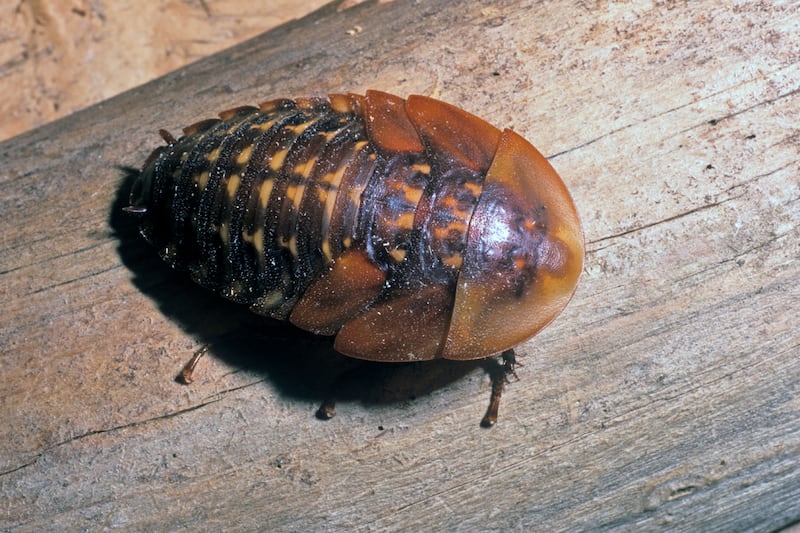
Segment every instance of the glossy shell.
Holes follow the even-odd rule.
[[[274,100],[255,107],[240,107],[186,128],[179,140],[162,131],[167,144],[153,151],[134,186],[129,210],[141,216],[141,232],[171,266],[188,270],[196,282],[261,314],[288,321],[314,333],[336,336],[334,349],[356,358],[384,361],[483,358],[503,352],[533,336],[563,310],[575,288],[583,262],[583,239],[578,216],[566,187],[545,158],[530,144],[511,130],[501,130],[458,108],[421,95],[405,99],[370,90],[365,96],[336,94],[329,97]]]

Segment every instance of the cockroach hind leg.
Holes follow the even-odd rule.
[[[489,406],[485,415],[481,421],[480,425],[485,428],[489,428],[495,425],[497,421],[500,401],[503,392],[509,375],[516,377],[515,369],[518,364],[515,353],[513,349],[505,350],[501,355],[502,363],[493,358],[495,363],[489,371],[492,382],[492,389]]]
[[[193,374],[197,365],[199,360],[208,352],[209,345],[204,345],[196,351],[188,362],[184,366],[178,375],[176,376],[175,381],[181,384],[187,385],[193,383]]]

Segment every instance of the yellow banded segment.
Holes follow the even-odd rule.
[[[244,167],[249,161],[252,155],[253,149],[253,145],[251,144],[242,149],[242,150],[236,158],[236,162],[238,166]]]
[[[226,189],[226,195],[231,202],[235,197],[240,185],[241,181],[241,177],[237,174],[233,174],[229,177]]]
[[[329,228],[331,219],[340,189],[341,182],[347,170],[352,159],[352,155],[341,162],[334,173],[326,175],[324,182],[330,186],[323,188],[327,189],[324,201],[321,232],[323,254],[328,262],[333,260],[330,244]]]
[[[284,163],[286,157],[288,153],[288,149],[282,149],[275,153],[270,159],[269,163],[269,167],[272,171],[277,172],[280,170]]]

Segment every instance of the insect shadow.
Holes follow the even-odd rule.
[[[253,314],[244,306],[229,301],[193,283],[187,273],[174,271],[159,258],[156,250],[139,236],[137,220],[122,210],[129,204],[130,189],[139,171],[129,167],[118,167],[124,178],[109,213],[109,223],[118,238],[118,252],[122,262],[133,274],[133,284],[155,302],[166,320],[172,320],[201,345],[208,345],[210,356],[219,358],[234,368],[264,376],[283,397],[316,402],[323,405],[317,414],[318,418],[325,418],[321,413],[334,396],[341,410],[347,410],[347,403],[358,402],[367,407],[394,404],[404,404],[453,384],[479,367],[492,376],[503,370],[495,358],[473,361],[438,360],[414,363],[379,363],[355,360],[333,351],[333,338],[319,336],[303,331],[288,323]],[[188,362],[193,353],[187,352],[185,356]]]

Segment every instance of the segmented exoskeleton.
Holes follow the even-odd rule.
[[[286,320],[315,333],[336,336],[334,348],[352,357],[384,361],[411,361],[437,358],[474,359],[505,352],[535,334],[559,313],[573,293],[582,266],[583,238],[574,205],[560,178],[536,149],[510,130],[501,131],[462,110],[430,98],[413,96],[406,99],[370,90],[365,96],[336,94],[329,97],[273,100],[256,107],[239,107],[186,128],[179,140],[162,131],[167,144],[151,153],[132,192],[129,210],[142,214],[141,231],[171,266],[188,270],[196,282],[263,315]]]

